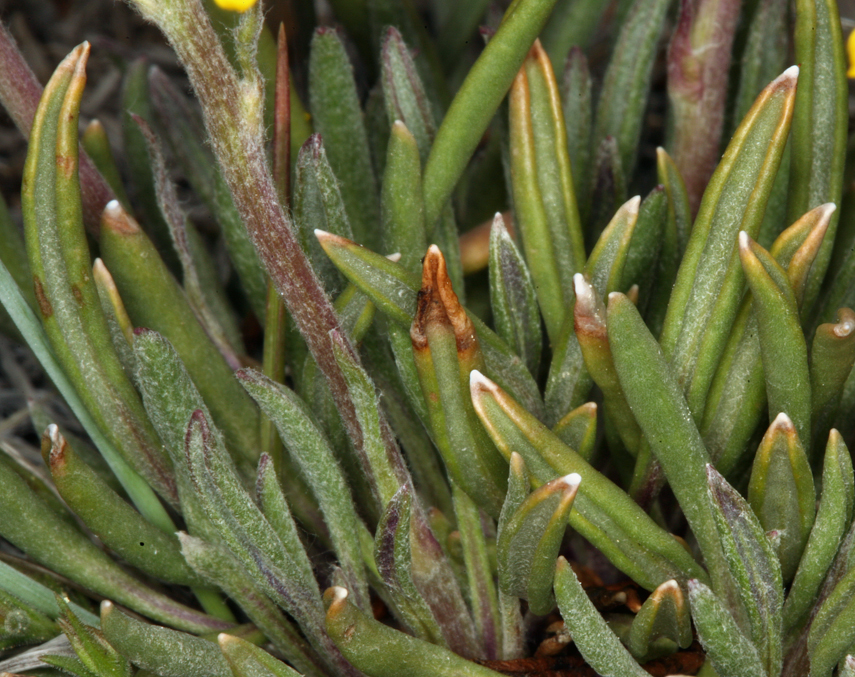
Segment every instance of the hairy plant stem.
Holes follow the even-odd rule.
[[[349,435],[358,449],[362,446],[363,435],[346,382],[333,354],[330,332],[338,331],[351,358],[358,363],[358,355],[340,327],[333,308],[298,241],[289,218],[282,208],[275,183],[267,163],[263,133],[263,92],[261,79],[248,43],[255,44],[254,35],[238,49],[245,49],[247,58],[241,59],[242,79],[232,68],[200,0],[172,0],[165,2],[150,0],[127,0],[147,19],[158,25],[174,48],[184,66],[201,105],[211,142],[236,206],[264,265],[325,377]],[[383,420],[384,441],[390,450],[396,446],[390,429]],[[261,23],[260,7],[244,15],[243,21]]]

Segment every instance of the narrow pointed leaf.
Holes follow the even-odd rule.
[[[377,308],[400,326],[409,330],[415,313],[420,282],[419,277],[407,271],[398,264],[355,243],[320,232],[315,232],[322,246],[340,270],[370,298]],[[518,356],[491,330],[471,312],[466,310],[474,326],[484,357],[486,371],[538,415],[542,414],[543,405],[534,379]],[[408,335],[404,334],[398,337],[408,340]]]
[[[111,272],[130,316],[135,325],[156,331],[164,336],[176,349],[217,423],[222,428],[231,448],[249,461],[255,461],[258,453],[258,411],[249,397],[235,381],[232,370],[193,315],[184,293],[164,266],[151,242],[132,218],[115,203],[105,209],[101,240],[101,254],[105,264]]]
[[[646,328],[634,305],[623,294],[613,293],[609,296],[607,319],[608,336],[616,369],[625,395],[646,439],[678,500],[699,544],[716,589],[722,590],[726,575],[717,532],[713,520],[713,506],[706,496],[706,479],[705,466],[709,459],[707,452],[676,379],[658,344]]]
[[[399,31],[393,27],[389,27],[383,42],[381,53],[383,98],[385,103],[388,122],[391,126],[397,120],[401,121],[412,134],[417,144],[419,156],[423,163],[426,159],[436,133],[436,125],[433,112],[422,82],[418,74],[412,56]]]
[[[469,395],[468,376],[471,370],[484,368],[484,359],[471,321],[457,298],[448,275],[443,256],[436,246],[431,246],[423,262],[422,286],[418,298],[418,306],[410,332],[415,360],[424,397],[427,404],[432,435],[451,478],[481,508],[494,517],[499,515],[504,494],[507,471],[505,464],[478,420]]]
[[[435,224],[476,147],[511,85],[529,49],[545,23],[556,0],[525,0],[512,4],[501,25],[473,66],[452,102],[440,127],[424,168],[425,217],[428,230]]]
[[[110,188],[125,207],[129,208],[130,204],[122,182],[121,176],[110,146],[110,142],[102,123],[96,118],[89,122],[80,140],[83,148],[89,156],[98,171],[104,178]]]
[[[498,673],[463,658],[439,646],[425,642],[389,627],[365,615],[347,601],[347,589],[335,587],[326,591],[325,598],[327,605],[326,625],[329,633],[350,663],[363,672],[378,677],[498,677]],[[384,646],[382,653],[376,650],[376,646]]]
[[[174,526],[168,514],[149,485],[126,461],[101,430],[65,373],[54,354],[42,325],[24,298],[7,268],[0,261],[0,299],[40,363],[98,449],[105,461],[138,510],[153,524],[165,531],[171,530]]]
[[[555,571],[553,563],[557,557],[568,519],[581,479],[578,474],[571,474],[546,483],[532,492],[506,520],[497,543],[497,553],[500,584],[504,593],[527,599],[532,613],[544,615],[553,610],[555,602],[552,592],[552,587]]]
[[[819,677],[829,677],[837,663],[844,658],[855,641],[855,570],[850,569],[836,584],[814,617],[808,637],[808,650],[810,662],[810,674]]]
[[[375,388],[368,375],[361,366],[348,356],[342,344],[342,338],[334,333],[330,336],[333,346],[333,350],[350,390],[363,433],[360,455],[360,463],[371,488],[374,499],[381,508],[387,504],[401,487],[409,483],[409,475],[399,449],[381,412]]]
[[[747,621],[746,629],[768,674],[775,675],[780,673],[782,662],[782,617],[783,587],[780,564],[765,531],[747,503],[724,479],[712,466],[707,465],[709,495],[714,508],[713,514],[723,549],[741,606],[733,609],[737,621]]]
[[[82,210],[79,186],[77,124],[89,45],[85,43],[73,51],[58,68],[39,106],[28,151],[22,195],[26,242],[40,314],[53,349],[93,417],[119,452],[161,495],[174,504],[177,499],[170,475],[169,460],[165,457],[136,394],[116,355],[91,274],[89,249],[82,223]]]
[[[562,77],[563,106],[569,158],[573,179],[574,190],[582,213],[587,213],[587,202],[591,160],[592,90],[591,77],[585,55],[579,47],[573,46],[567,55]],[[589,4],[571,0],[563,4],[582,8]],[[555,69],[560,69],[561,60],[552,59]],[[542,37],[546,49],[550,52],[547,42],[547,32]]]
[[[687,601],[682,590],[675,580],[670,580],[660,585],[646,600],[633,620],[630,631],[628,648],[635,657],[641,658],[648,652],[651,642],[660,637],[666,637],[682,648],[687,648],[692,642],[691,618]]]
[[[607,624],[588,597],[566,559],[559,557],[555,573],[555,592],[561,614],[566,626],[572,635],[575,644],[586,661],[599,674],[632,677],[643,677],[649,673],[641,668]]]
[[[201,120],[182,94],[158,68],[152,68],[149,74],[150,89],[153,107],[170,146],[191,184],[214,215],[222,229],[227,249],[252,307],[260,322],[264,321],[266,286],[264,271],[229,189],[226,179],[211,154]]]
[[[590,248],[599,236],[602,230],[627,198],[627,177],[621,161],[618,143],[614,136],[606,136],[594,149],[594,154],[589,191],[590,195],[587,201],[582,204],[591,205],[587,215],[588,226],[586,232],[586,240]]]
[[[27,608],[36,613],[42,614],[50,620],[54,620],[59,616],[60,610],[57,604],[55,591],[38,582],[4,562],[0,562],[0,589],[6,595],[11,597],[16,604],[25,604]],[[77,616],[89,624],[97,627],[100,622],[98,616],[85,609],[73,602],[69,602],[69,606],[73,609]],[[50,636],[56,636],[55,632]]]
[[[352,237],[351,224],[346,211],[339,183],[330,165],[323,140],[319,134],[310,137],[300,150],[296,166],[293,205],[295,222],[299,229],[299,235],[302,247],[309,257],[327,292],[334,296],[342,287],[340,276],[320,247],[313,235],[313,229],[318,228],[348,238]]]
[[[61,613],[58,623],[69,640],[81,664],[93,674],[108,677],[130,677],[132,673],[130,662],[119,654],[105,639],[101,632],[97,628],[87,625],[78,618],[61,596],[57,594],[57,603],[60,607]]]
[[[410,543],[412,491],[410,487],[404,486],[395,494],[382,515],[375,534],[374,557],[379,575],[383,581],[403,621],[416,636],[427,641],[447,647],[447,639],[428,605],[418,590],[412,578],[413,556]]]
[[[641,438],[641,430],[626,399],[616,371],[607,333],[606,322],[606,307],[596,290],[580,274],[575,277],[576,287],[576,301],[574,316],[576,335],[583,354],[588,372],[603,392],[605,410],[610,424],[615,427],[628,451],[634,456],[637,454]]]
[[[132,618],[118,609],[109,600],[101,604],[101,627],[105,637],[118,652],[136,666],[153,672],[164,677],[183,677],[189,673],[206,674],[212,677],[233,677],[228,665],[215,643],[183,632],[147,624]]]
[[[497,660],[502,652],[501,639],[501,620],[499,614],[499,605],[493,571],[487,549],[487,543],[484,531],[482,513],[471,499],[457,487],[453,485],[452,490],[456,516],[458,523],[464,562],[476,630],[487,660]],[[561,532],[566,522],[566,515]],[[549,588],[551,591],[551,576]]]
[[[395,120],[392,125],[381,197],[381,217],[383,246],[388,253],[401,253],[401,266],[411,271],[418,272],[419,263],[427,248],[427,239],[425,230],[419,149],[415,138],[401,120]]]
[[[0,621],[4,630],[3,637],[0,641],[0,649],[6,650],[26,645],[43,643],[57,636],[60,632],[58,626],[51,618],[37,610],[30,607],[23,600],[0,590]]]
[[[769,408],[773,415],[784,411],[793,422],[800,439],[809,453],[811,434],[810,376],[808,364],[807,348],[798,315],[796,300],[785,272],[774,260],[770,254],[751,241],[747,234],[740,234],[739,253],[752,294],[757,315],[758,327]]]
[[[848,119],[848,90],[842,33],[837,3],[831,0],[800,0],[797,4],[795,32],[795,58],[801,69],[793,117],[792,152],[788,193],[788,216],[793,220],[810,209],[824,203],[840,204],[843,180]],[[811,307],[817,296],[830,259],[840,213],[833,215],[829,227],[829,238],[823,243],[807,291],[807,306]],[[825,308],[830,316],[838,308]]]
[[[69,507],[104,544],[128,562],[145,572],[167,582],[183,585],[199,584],[200,580],[188,566],[181,555],[177,539],[173,534],[167,534],[145,520],[106,484],[74,451],[60,433],[56,425],[50,425],[45,434],[46,449],[49,455],[46,459],[58,492]]]
[[[789,632],[801,625],[817,598],[822,582],[830,568],[852,519],[853,509],[855,505],[855,481],[849,452],[838,432],[832,428],[826,447],[822,475],[822,491],[814,523],[797,572],[784,605],[784,627]]]
[[[142,119],[137,121],[146,140],[154,174],[156,194],[159,208],[168,226],[173,245],[181,262],[183,287],[195,314],[204,327],[208,335],[229,363],[234,366],[239,365],[237,351],[244,352],[243,343],[237,325],[237,320],[225,299],[225,295],[215,274],[211,275],[213,264],[198,233],[187,218],[179,202],[176,186],[169,176],[161,145],[157,137]]]
[[[585,258],[584,245],[567,148],[566,132],[558,87],[550,61],[537,40],[513,83],[509,96],[511,172],[514,195],[515,214],[527,260],[535,265],[531,268],[540,305],[550,338],[554,343],[564,321],[565,305],[572,296],[572,275],[582,269]]]
[[[345,206],[357,241],[373,247],[377,245],[377,230],[375,226],[379,217],[379,208],[377,182],[371,163],[366,134],[353,77],[353,71],[341,41],[333,30],[319,29],[313,38],[309,69],[310,101],[315,128],[323,137],[332,170],[339,179]]]
[[[664,187],[660,185],[655,188],[645,197],[640,206],[636,226],[632,231],[632,236],[622,274],[621,289],[629,289],[634,285],[638,285],[638,299],[635,303],[646,317],[651,300],[651,296],[656,286],[663,285],[670,291],[670,281],[658,279],[657,270],[661,256],[669,254],[662,251],[666,233],[668,199]]]
[[[0,479],[2,485],[0,510],[5,517],[0,527],[2,536],[37,562],[99,594],[111,598],[163,623],[195,632],[202,632],[225,628],[227,624],[184,606],[150,589],[122,569],[79,530],[69,524],[31,490],[20,476],[4,464],[0,464]]]
[[[613,291],[621,291],[624,280],[624,266],[627,260],[639,216],[640,196],[635,196],[618,209],[598,239],[585,266],[584,273],[598,292],[605,296]]]
[[[701,429],[706,444],[718,470],[727,476],[739,461],[766,408],[766,397],[756,313],[753,309],[753,299],[749,296],[744,300],[733,326],[720,366],[711,386]],[[807,213],[777,238],[770,252],[779,264],[788,270],[787,276],[798,301],[810,268],[826,232],[833,205],[823,205]]]
[[[850,308],[843,308],[838,311],[837,324],[822,324],[817,328],[812,345],[810,366],[813,435],[820,442],[825,436],[836,414],[847,376],[855,363],[855,314]]]
[[[709,588],[699,581],[691,580],[689,584],[689,600],[693,617],[700,640],[717,674],[721,677],[768,677],[768,673],[755,647],[738,626],[726,606]]]
[[[777,531],[782,535],[777,551],[781,565],[783,580],[788,583],[794,576],[812,528],[814,524],[816,496],[810,464],[792,422],[786,414],[781,413],[775,419],[766,433],[755,457],[748,489],[748,501],[766,532]]]
[[[304,403],[289,389],[268,379],[258,372],[248,370],[237,373],[241,383],[259,404],[263,411],[276,425],[283,443],[306,477],[322,511],[339,561],[356,597],[362,596],[360,602],[361,608],[367,608],[367,584],[362,564],[358,533],[360,525],[350,492],[341,470],[321,431],[316,427]]]
[[[701,418],[709,387],[723,351],[741,299],[744,277],[736,251],[737,232],[743,230],[753,237],[757,234],[783,151],[791,120],[798,69],[792,66],[763,91],[733,137],[705,192],[677,277],[662,332],[662,346],[687,397],[690,409],[697,420]]]
[[[537,372],[543,342],[540,315],[536,312],[537,304],[532,277],[519,251],[505,227],[503,218],[498,213],[493,221],[490,237],[490,261],[489,266],[491,306],[497,334],[520,356],[532,374]]]
[[[602,90],[598,101],[593,141],[597,146],[609,135],[617,140],[622,169],[629,175],[633,172],[643,116],[658,43],[670,2],[666,0],[647,0],[633,3],[623,24],[607,69]]]
[[[686,579],[699,574],[705,578],[701,568],[673,537],[659,527],[626,493],[597,471],[493,383],[477,372],[473,372],[470,383],[473,401],[478,414],[500,451],[508,458],[516,451],[524,458],[536,486],[566,474],[578,473],[583,480],[569,517],[570,525],[598,547],[619,568],[643,586],[651,590],[670,578]]]
[[[238,637],[223,633],[218,636],[218,643],[224,657],[233,673],[234,677],[300,677],[300,674],[259,647]]]
[[[253,623],[265,636],[281,655],[294,665],[307,677],[323,677],[326,673],[321,660],[300,634],[299,630],[287,619],[276,605],[250,577],[246,576],[240,563],[223,547],[211,544],[183,533],[179,533],[182,553],[191,567],[208,581],[221,589],[239,605]]]
[[[271,521],[261,511],[241,484],[225,451],[211,432],[203,414],[197,411],[191,418],[186,437],[186,459],[198,499],[220,536],[257,584],[296,620],[309,641],[328,666],[346,674],[352,674],[322,628],[322,607],[319,592],[308,556],[299,541],[286,504],[273,486],[259,492]]]
[[[584,459],[590,463],[596,448],[597,420],[597,405],[593,402],[589,402],[571,411],[551,429],[567,446],[575,450]]]

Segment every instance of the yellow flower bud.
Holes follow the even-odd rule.
[[[848,36],[846,48],[849,62],[849,68],[846,74],[847,78],[855,78],[855,29]]]
[[[216,5],[222,9],[239,12],[244,12],[252,8],[256,4],[257,0],[214,0]]]

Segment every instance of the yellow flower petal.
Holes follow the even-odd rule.
[[[256,4],[257,0],[214,0],[215,4],[222,9],[239,12],[244,12],[250,9]]]
[[[847,77],[851,79],[855,79],[855,29],[848,35],[846,48],[849,62],[849,68],[846,74]]]

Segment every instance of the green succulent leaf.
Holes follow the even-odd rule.
[[[413,558],[410,542],[412,489],[404,485],[391,499],[380,519],[375,536],[374,559],[379,575],[383,580],[401,619],[417,637],[448,648],[448,642],[430,608],[418,590],[412,578]]]
[[[305,404],[288,388],[272,381],[253,369],[238,372],[239,381],[276,425],[284,445],[301,470],[317,500],[330,532],[330,536],[345,577],[363,609],[368,609],[368,592],[362,560],[359,531],[364,528],[359,519],[344,476],[323,434],[316,426]]]
[[[233,673],[234,677],[300,677],[300,674],[259,647],[238,637],[223,633],[218,636],[218,642],[222,653]]]
[[[823,203],[839,204],[842,189],[848,117],[848,90],[843,41],[837,4],[834,0],[800,0],[797,5],[795,28],[795,56],[801,70],[793,115],[792,151],[788,192],[788,212],[790,220]],[[833,216],[829,225],[830,236],[822,245],[808,285],[806,315],[810,313],[829,263],[839,214]],[[825,312],[830,316],[838,308],[826,308]]]
[[[488,660],[495,660],[504,652],[501,643],[501,621],[496,586],[493,579],[494,566],[489,555],[482,515],[476,504],[457,486],[452,486],[452,493],[462,549],[476,632]]]
[[[510,158],[515,214],[526,258],[532,265],[531,270],[539,303],[551,342],[556,341],[564,321],[565,307],[572,297],[572,276],[584,266],[585,257],[584,244],[567,148],[566,132],[558,87],[548,56],[536,41],[515,80],[509,94]]]
[[[559,557],[555,570],[555,593],[562,617],[573,638],[575,644],[587,662],[600,674],[633,677],[642,677],[648,673],[640,667],[607,624],[588,597],[566,559]]]
[[[836,414],[847,376],[855,363],[855,312],[848,308],[841,308],[838,312],[837,323],[828,323],[818,326],[812,344],[810,363],[813,435],[820,443],[825,436]]]
[[[536,374],[541,354],[543,340],[533,279],[524,259],[508,232],[501,214],[497,214],[493,220],[490,237],[490,250],[489,269],[491,305],[497,334],[519,355],[532,374]]]
[[[401,327],[409,331],[416,309],[417,296],[420,286],[418,277],[389,259],[347,240],[322,232],[315,232],[322,246],[344,275],[367,295],[378,309]],[[475,328],[484,358],[486,372],[514,394],[532,411],[538,415],[542,415],[543,405],[536,383],[519,356],[475,315],[466,310]],[[397,333],[391,340],[409,341],[408,334]]]
[[[111,203],[104,212],[100,243],[102,259],[112,275],[130,317],[135,326],[159,332],[172,344],[218,425],[226,436],[229,444],[236,454],[252,464],[257,460],[259,437],[258,411],[253,402],[234,379],[233,370],[210,339],[203,326],[196,318],[183,290],[168,271],[152,243],[139,226],[117,203]],[[255,420],[255,426],[246,424]]]
[[[768,677],[768,673],[757,649],[739,627],[725,604],[709,588],[699,581],[691,580],[688,585],[690,605],[693,619],[701,642],[717,675],[721,677]]]
[[[555,574],[552,562],[557,557],[568,519],[581,479],[578,474],[571,474],[543,484],[530,494],[505,521],[497,541],[499,583],[504,593],[527,599],[532,612],[539,615],[545,615],[554,608],[552,585]]]
[[[177,500],[174,483],[170,476],[170,464],[159,444],[139,400],[116,354],[91,275],[90,255],[82,220],[82,207],[77,169],[78,163],[77,123],[88,55],[88,42],[70,53],[55,74],[34,120],[34,130],[28,153],[22,198],[27,248],[40,315],[53,350],[93,418],[127,462],[173,505]]]
[[[207,674],[213,677],[232,677],[231,671],[216,644],[207,640],[190,634],[148,624],[135,619],[117,609],[111,601],[104,601],[101,606],[101,629],[107,641],[123,657],[138,667],[148,670],[164,677],[184,677],[189,674]]]
[[[755,302],[769,409],[774,414],[785,412],[792,421],[800,439],[809,451],[811,409],[810,404],[810,389],[806,387],[810,380],[807,351],[804,335],[799,321],[796,300],[785,272],[765,250],[751,240],[743,230],[739,238],[739,255]]]
[[[781,413],[774,420],[765,434],[755,457],[748,488],[748,502],[766,532],[777,531],[780,535],[780,543],[777,549],[784,581],[792,581],[814,523],[816,495],[810,464],[792,422],[786,414]]]
[[[744,278],[736,250],[737,233],[741,230],[754,238],[760,227],[766,202],[770,193],[790,127],[798,69],[792,66],[764,89],[732,139],[704,194],[678,274],[663,328],[661,342],[696,420],[701,418],[711,382],[722,355],[741,300]]]
[[[681,648],[687,648],[692,643],[692,633],[689,607],[683,591],[675,580],[665,582],[655,589],[642,606],[633,620],[630,630],[628,648],[636,658],[641,658],[647,654],[651,643],[660,637],[668,638]]]
[[[499,450],[510,460],[511,452],[519,452],[532,476],[532,483],[538,486],[562,475],[577,473],[582,477],[581,488],[569,517],[570,525],[604,552],[613,563],[644,587],[653,589],[666,580],[677,577],[682,580],[698,575],[706,577],[701,568],[674,538],[662,529],[623,491],[593,468],[497,386],[481,374],[473,371],[470,380],[470,388],[475,409]]]
[[[429,231],[436,222],[478,143],[504,98],[535,39],[545,23],[556,0],[518,0],[509,7],[499,28],[475,63],[455,96],[439,129],[424,168],[425,219]]]
[[[552,428],[552,432],[569,447],[576,450],[581,457],[590,463],[596,448],[597,424],[597,405],[593,402],[589,402],[571,411]]]
[[[326,590],[325,599],[327,606],[326,625],[329,633],[350,663],[366,674],[378,677],[496,677],[500,674],[470,661],[442,647],[418,639],[389,627],[364,614],[347,601],[347,590],[339,586]],[[375,651],[378,645],[385,647],[382,652]]]
[[[783,609],[784,627],[788,632],[802,625],[807,613],[815,602],[823,580],[831,565],[851,521],[855,504],[855,482],[850,455],[839,433],[832,428],[826,447],[822,473],[822,491],[814,522],[797,571]]]
[[[242,608],[252,622],[264,635],[282,656],[295,666],[307,677],[324,677],[326,673],[321,660],[290,620],[285,617],[281,611],[260,586],[246,573],[240,562],[221,545],[216,545],[180,532],[178,536],[181,546],[181,551],[187,562],[198,574],[222,590]]]
[[[353,71],[342,42],[334,30],[319,29],[313,38],[309,67],[309,95],[315,129],[322,135],[332,171],[339,180],[345,207],[357,240],[375,248],[378,242],[376,225],[379,217],[379,206],[377,182],[371,162],[366,133],[353,77]]]
[[[343,237],[352,238],[352,231],[339,183],[330,165],[324,143],[320,135],[316,134],[311,136],[301,148],[296,164],[294,196],[294,220],[299,228],[301,245],[308,255],[325,288],[333,296],[342,289],[341,276],[323,252],[312,232],[316,227]]]
[[[5,650],[20,646],[43,643],[59,635],[59,628],[52,618],[29,605],[23,600],[0,590],[0,620],[3,630],[3,635],[0,641],[0,649]],[[94,619],[98,618],[88,614]]]
[[[709,464],[707,472],[710,499],[714,507],[713,513],[721,544],[734,584],[739,606],[733,608],[734,617],[745,629],[758,651],[759,656],[769,676],[779,674],[782,663],[782,617],[783,587],[780,564],[761,524],[747,503]]]
[[[589,208],[587,204],[591,160],[592,94],[592,82],[587,60],[583,51],[577,46],[573,46],[567,55],[562,77],[563,108],[569,158],[573,179],[574,192],[582,214],[586,214]],[[602,11],[602,6],[571,0],[565,0],[556,6],[549,26],[555,25],[560,5],[572,6],[582,11],[598,13]],[[555,69],[560,70],[561,59],[556,60],[549,46],[548,28],[541,36],[545,49],[549,52]]]

